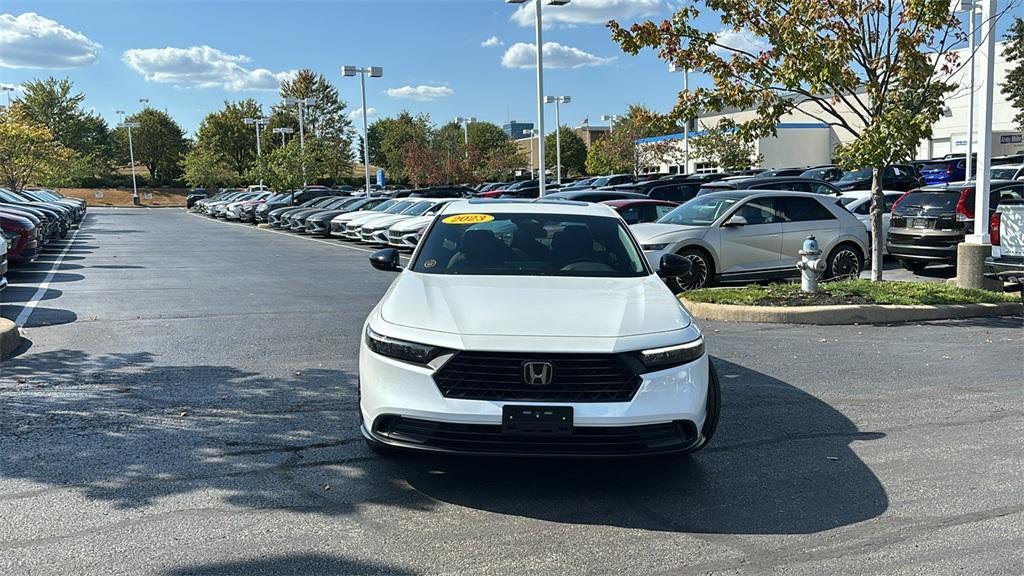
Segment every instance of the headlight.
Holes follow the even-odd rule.
[[[642,249],[645,251],[659,251],[664,249],[670,244],[664,243],[660,244],[652,244],[642,245]]]
[[[425,365],[435,358],[452,351],[447,349],[433,346],[400,340],[388,337],[375,332],[368,325],[365,336],[366,345],[375,353],[399,360],[416,364]]]
[[[642,362],[649,368],[660,370],[692,362],[702,357],[705,353],[704,339],[701,335],[695,340],[683,344],[640,351],[639,355]]]

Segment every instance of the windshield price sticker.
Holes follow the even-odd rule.
[[[495,216],[484,214],[459,214],[444,218],[442,222],[446,224],[468,225],[493,221]]]

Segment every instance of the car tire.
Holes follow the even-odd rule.
[[[900,265],[907,270],[917,273],[923,270],[927,267],[928,263],[924,261],[917,260],[899,259]]]
[[[715,433],[720,418],[721,406],[721,392],[719,378],[713,364],[709,357],[709,373],[706,415],[704,424],[701,431],[702,438],[701,443],[689,451],[690,454],[700,450],[709,444]]]
[[[864,268],[864,256],[858,248],[850,244],[840,244],[831,251],[828,256],[826,262],[826,268],[823,280],[852,279],[858,278]]]
[[[707,253],[699,249],[690,248],[681,250],[676,254],[691,261],[691,271],[687,276],[667,278],[666,281],[670,289],[677,294],[682,292],[706,287],[710,285],[713,277],[714,265]]]

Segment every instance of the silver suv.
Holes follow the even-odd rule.
[[[719,281],[734,281],[798,276],[799,251],[808,235],[815,235],[827,263],[825,278],[857,277],[863,268],[868,248],[868,239],[864,224],[839,204],[837,198],[818,194],[794,192],[743,190],[708,194],[686,202],[654,223],[631,226],[649,261],[657,263],[663,254],[677,254],[691,260],[691,271],[687,276],[668,280],[670,287],[678,291],[703,287]]]

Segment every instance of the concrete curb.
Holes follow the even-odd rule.
[[[1006,316],[1020,316],[1024,311],[1024,305],[1017,303],[915,306],[897,305],[850,305],[783,307],[728,305],[694,302],[681,298],[682,302],[691,313],[699,319],[746,322],[828,325],[873,324]]]
[[[21,345],[22,339],[17,325],[13,322],[4,318],[0,318],[0,360],[3,360],[11,356]]]

